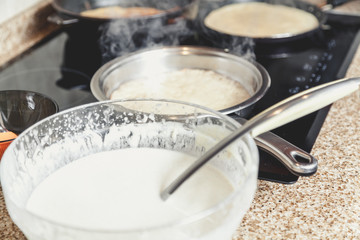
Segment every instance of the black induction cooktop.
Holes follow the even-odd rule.
[[[341,25],[334,25],[319,39],[315,40],[312,46],[302,51],[290,55],[284,58],[269,58],[265,56],[257,59],[267,70],[271,76],[272,82],[271,90],[260,101],[255,107],[254,113],[257,113],[272,105],[272,104],[301,91],[323,83],[330,82],[344,77],[347,69],[360,42],[359,26],[345,26]],[[330,105],[322,109],[274,130],[273,132],[295,145],[310,153],[330,107]],[[261,161],[259,178],[272,178],[274,174],[278,174],[279,181],[292,182],[298,178],[290,174],[275,160],[270,156],[261,153],[263,159],[268,159],[265,161]],[[268,169],[274,169],[274,172]]]
[[[104,62],[97,47],[98,42],[88,39],[73,37],[66,31],[60,30],[47,38],[11,63],[0,68],[0,90],[15,89],[23,89],[36,91],[50,96],[58,103],[61,110],[87,103],[96,101],[90,91],[89,85],[92,75]],[[263,65],[269,73],[272,81],[271,88],[255,107],[253,115],[289,96],[311,87],[343,77],[347,68],[360,41],[359,26],[337,23],[333,24],[316,37],[306,41],[303,46],[295,51],[286,51],[279,55],[265,54],[256,55],[256,61]],[[330,107],[325,108],[272,131],[305,151],[310,152]],[[270,155],[261,151],[259,178],[284,183],[293,183],[297,181],[298,177],[289,172],[286,168]],[[185,44],[203,44],[203,42],[191,40]]]

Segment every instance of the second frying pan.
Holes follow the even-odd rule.
[[[250,43],[255,45],[255,50],[259,55],[274,54],[273,49],[281,48],[285,45],[291,46],[295,50],[306,45],[308,40],[317,37],[322,34],[323,27],[326,21],[326,16],[320,8],[312,4],[296,0],[227,0],[225,1],[210,1],[201,2],[200,5],[198,15],[196,21],[196,25],[200,35],[204,39],[210,44],[215,47],[232,49],[237,47],[235,45],[243,44],[244,43],[249,45]],[[204,22],[205,18],[213,11],[229,4],[244,3],[248,3],[251,2],[260,2],[296,8],[307,12],[315,16],[319,23],[318,27],[312,29],[308,31],[297,34],[292,34],[284,36],[278,36],[253,38],[249,36],[232,35],[214,30],[206,26]],[[242,24],[240,21],[238,24]],[[283,53],[282,49],[281,53]]]

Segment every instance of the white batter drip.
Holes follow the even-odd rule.
[[[228,196],[233,190],[231,183],[216,169],[208,165],[203,167],[172,196],[165,202],[160,199],[160,191],[195,159],[192,156],[177,152],[163,149],[143,148],[129,148],[119,150],[97,153],[75,161],[56,171],[48,177],[35,189],[27,203],[28,210],[47,219],[64,224],[85,228],[100,229],[136,229],[156,226],[180,219],[213,206]]]
[[[212,71],[196,69],[185,69],[146,78],[133,80],[122,83],[111,95],[111,99],[123,99],[146,98],[153,98],[179,100],[189,102],[211,108],[217,110],[222,110],[236,105],[244,101],[250,97],[249,93],[240,82],[228,78]]]

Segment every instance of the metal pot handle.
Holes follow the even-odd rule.
[[[314,174],[317,170],[318,165],[317,163],[317,159],[310,154],[299,148],[282,138],[270,132],[267,132],[262,134],[255,138],[255,141],[258,147],[264,150],[274,156],[284,164],[289,171],[298,176],[309,176]]]
[[[79,19],[75,18],[66,18],[60,15],[56,12],[47,17],[47,20],[52,23],[56,24],[60,26],[67,26],[72,25],[79,22]]]
[[[270,132],[266,132],[254,138],[258,147],[263,150],[269,153],[275,157],[290,171],[294,174],[298,176],[308,176],[312,175],[317,171],[318,165],[317,159],[310,154],[294,145],[282,138],[277,135]],[[235,117],[235,119],[242,124],[244,124],[246,120],[239,117]]]

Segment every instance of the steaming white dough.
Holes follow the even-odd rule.
[[[87,10],[80,13],[83,16],[97,18],[124,18],[133,17],[146,16],[158,14],[164,12],[162,11],[154,8],[144,7],[132,7],[126,8],[118,6],[111,6],[107,7],[103,7],[94,9]]]
[[[225,109],[236,105],[244,101],[250,97],[249,93],[240,82],[228,78],[212,71],[195,69],[185,69],[181,70],[154,76],[143,79],[138,79],[125,82],[120,85],[111,95],[111,99],[157,98],[164,99],[168,99],[184,101],[193,103],[208,107],[217,110]]]
[[[179,220],[187,216],[209,208],[223,200],[233,191],[233,186],[219,171],[210,165],[205,165],[187,181],[166,201],[161,200],[160,195],[161,190],[168,184],[196,159],[192,156],[182,153],[164,149],[144,148],[129,148],[94,154],[80,159],[69,164],[53,173],[37,186],[27,203],[27,209],[32,212],[47,219],[64,224],[83,228],[102,229],[138,229],[161,225],[173,221]]]
[[[299,34],[315,29],[319,26],[319,22],[315,16],[303,10],[286,6],[257,2],[250,2],[248,3],[239,3],[227,5],[211,12],[204,20],[205,25],[211,29],[224,33],[232,35],[253,37],[254,38],[263,38],[280,37]]]

